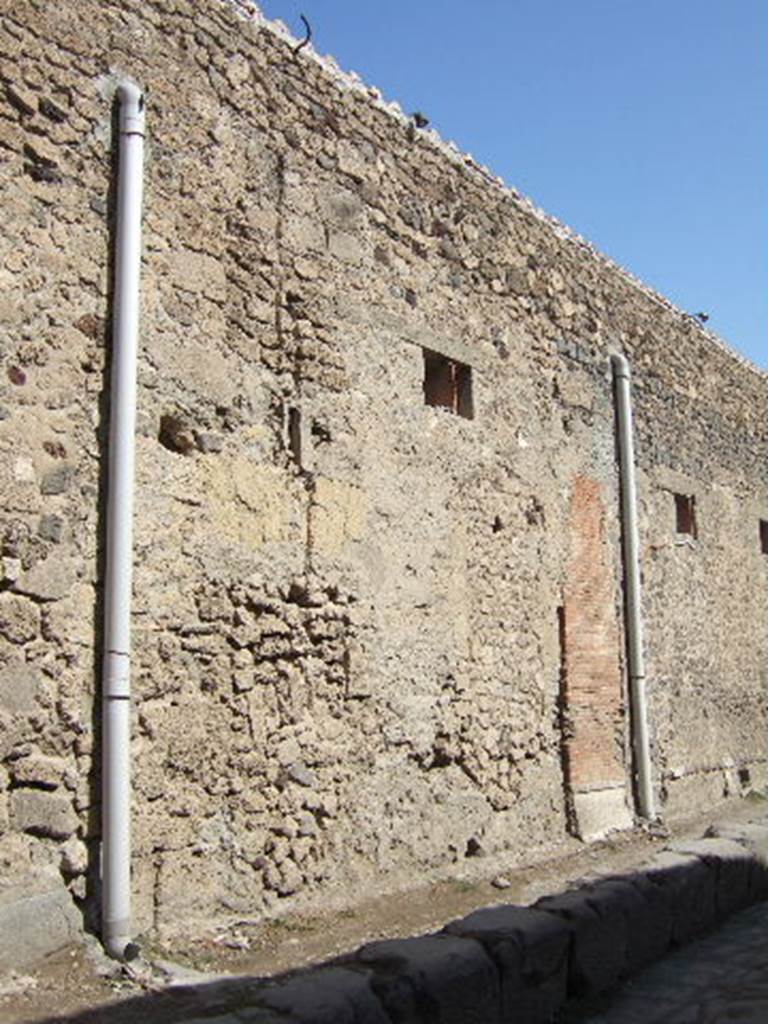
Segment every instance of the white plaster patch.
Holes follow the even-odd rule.
[[[604,838],[609,832],[632,828],[633,819],[625,799],[625,792],[623,788],[599,790],[574,794],[574,806],[579,837],[586,841],[593,841]]]

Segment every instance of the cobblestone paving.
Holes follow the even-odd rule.
[[[620,990],[599,1014],[580,1018],[581,1024],[729,1024],[768,1024],[768,901],[742,912],[716,932],[672,954],[640,974]]]

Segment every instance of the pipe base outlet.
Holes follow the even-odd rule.
[[[113,959],[123,962],[128,962],[138,958],[140,951],[139,945],[133,941],[125,926],[117,925],[105,925],[102,937],[102,943],[106,953]]]

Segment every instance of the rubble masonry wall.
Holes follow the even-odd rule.
[[[0,23],[0,166],[3,224],[0,240],[0,541],[0,875],[11,881],[46,870],[61,876],[79,902],[93,893],[99,846],[99,672],[115,150],[112,96],[120,73],[145,87],[148,105],[134,578],[134,874],[137,926],[165,934],[209,920],[405,885],[483,853],[525,863],[554,850],[571,829],[587,834],[632,823],[614,420],[609,352],[622,350],[633,366],[653,763],[664,815],[673,818],[765,782],[768,559],[760,550],[758,521],[768,519],[767,376],[466,159],[388,108],[374,90],[350,81],[229,3],[179,0],[17,0]],[[425,349],[472,370],[473,418],[424,404]],[[697,537],[676,531],[675,494],[695,498]]]

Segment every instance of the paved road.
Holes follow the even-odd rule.
[[[598,1014],[581,1018],[582,1024],[748,1024],[768,1024],[768,901],[743,911],[718,931],[670,955],[629,982],[614,996],[608,1007]]]

